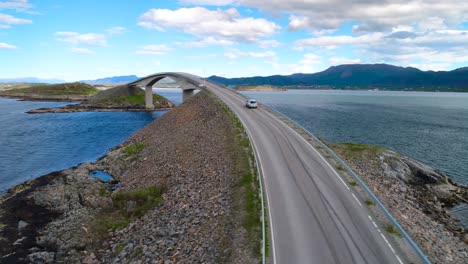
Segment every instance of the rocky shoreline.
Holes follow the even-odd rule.
[[[4,91],[0,92],[0,97],[12,98],[24,101],[42,101],[65,102],[74,102],[76,103],[57,108],[41,108],[28,111],[26,113],[30,114],[53,113],[93,112],[129,111],[135,112],[138,111],[149,111],[145,108],[144,101],[144,93],[141,89],[125,85],[121,85],[100,92],[94,95],[47,95],[41,94],[41,90],[27,94],[21,93],[21,89],[10,91]],[[172,108],[176,105],[161,96],[154,95],[153,100],[154,110],[167,110]],[[45,91],[50,92],[50,90]]]
[[[119,103],[114,103],[108,104],[100,103],[84,102],[77,104],[68,105],[58,108],[43,108],[35,109],[25,112],[29,114],[54,113],[63,113],[86,112],[106,112],[125,111],[136,112],[145,111],[164,110],[168,110],[176,106],[171,102],[165,100],[163,101],[157,101],[153,102],[154,106],[154,110],[147,110],[144,105],[139,104]]]
[[[418,244],[433,263],[468,263],[468,232],[461,225],[449,212],[450,208],[458,204],[468,202],[468,188],[454,182],[442,172],[393,151],[383,148],[350,143],[343,143],[339,144],[329,144],[332,149],[355,171],[403,227]]]
[[[114,148],[96,162],[83,164],[66,170],[49,174],[16,186],[0,199],[0,263],[236,263],[252,263],[260,261],[255,250],[258,241],[253,240],[244,225],[245,217],[245,190],[240,183],[244,175],[240,173],[238,164],[245,164],[245,158],[234,150],[239,146],[236,127],[232,119],[212,96],[205,92],[198,94],[136,133],[126,142]],[[119,222],[118,217],[132,215],[140,209],[138,194],[152,185],[162,192],[160,197],[143,211],[143,216],[125,218]],[[99,170],[109,172],[120,184],[116,192],[110,192],[111,186],[98,179],[89,177],[89,172]],[[117,209],[119,195],[127,195],[122,208]],[[118,210],[122,211],[120,215],[115,214]]]
[[[243,175],[239,173],[239,165],[246,162],[234,154],[238,143],[234,122],[207,92],[202,92],[139,131],[122,144],[114,148],[96,162],[83,164],[66,170],[49,174],[16,186],[0,199],[0,263],[252,263],[260,261],[253,248],[258,241],[253,240],[244,225],[245,214],[243,210],[245,189],[239,185]],[[468,233],[448,211],[451,207],[468,201],[468,188],[453,182],[443,173],[392,151],[377,147],[348,143],[329,145],[366,183],[385,206],[430,258],[433,263],[468,263]],[[108,227],[104,228],[100,224],[117,210],[115,195],[136,192],[148,187],[157,187],[161,192],[161,199],[140,217],[125,219],[128,223],[120,228]],[[117,180],[109,184],[88,176],[95,169],[109,172]],[[138,207],[137,201],[128,198],[123,208],[125,214],[132,214]],[[120,187],[115,192],[109,191],[117,181]],[[376,206],[368,205],[371,210]],[[120,223],[109,223],[115,226]]]

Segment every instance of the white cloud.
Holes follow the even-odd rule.
[[[240,16],[239,12],[234,8],[223,10],[218,9],[213,11],[200,7],[184,8],[175,10],[161,9],[152,9],[140,16],[139,25],[147,28],[151,28],[163,31],[167,29],[176,29],[199,37],[206,36],[237,42],[255,42],[262,38],[273,35],[281,27],[265,19],[248,17],[244,18]]]
[[[18,11],[24,11],[29,9],[33,7],[29,2],[28,4],[28,0],[9,0],[11,1],[0,2],[0,10],[5,9],[15,9]]]
[[[180,0],[179,3],[183,5],[200,5],[219,6],[223,6],[232,4],[236,1],[232,0]]]
[[[18,18],[10,15],[4,14],[0,14],[0,23],[5,24],[12,25],[27,24],[31,24],[32,22],[31,20]]]
[[[354,1],[342,0],[331,0],[327,1],[313,0],[306,1],[302,0],[271,0],[267,1],[261,0],[239,0],[238,3],[246,6],[255,7],[267,12],[274,14],[285,13],[290,15],[290,22],[288,28],[291,30],[298,30],[305,29],[313,31],[337,29],[345,22],[355,22],[359,25],[355,28],[355,32],[382,32],[390,30],[394,27],[401,25],[412,25],[419,24],[421,29],[429,24],[440,29],[444,26],[456,25],[466,21],[468,12],[468,5],[466,1],[452,0],[437,1],[433,0],[391,0],[381,1],[359,0]]]
[[[273,48],[278,47],[282,45],[279,41],[275,40],[263,40],[265,41],[260,41],[259,47],[263,49]]]
[[[320,56],[312,53],[308,53],[303,55],[303,57],[298,63],[294,64],[290,64],[286,65],[286,69],[284,70],[290,73],[308,73],[317,72],[320,67],[321,67],[323,58]]]
[[[229,40],[216,38],[215,37],[207,36],[209,37],[204,37],[196,40],[183,43],[178,43],[182,46],[189,47],[200,47],[215,46],[213,45],[220,46],[229,46],[234,44],[234,42]]]
[[[410,67],[414,67],[424,71],[428,71],[430,70],[434,71],[449,70],[451,65],[450,63],[423,63],[417,64],[419,63],[409,64]]]
[[[107,38],[105,35],[101,34],[90,33],[86,34],[82,34],[74,32],[58,32],[54,33],[59,37],[57,40],[63,42],[71,43],[76,45],[83,44],[97,46],[107,46]]]
[[[143,55],[162,55],[166,53],[172,49],[162,44],[158,45],[152,44],[154,45],[147,45],[139,47],[139,48],[136,52],[136,54]]]
[[[0,49],[15,49],[18,47],[9,44],[0,42]]]
[[[106,31],[109,35],[113,35],[122,34],[126,32],[126,29],[123,27],[119,27],[119,26],[117,27],[113,27],[106,30]]]
[[[310,47],[319,47],[334,48],[341,45],[362,44],[375,44],[382,40],[385,34],[379,33],[371,33],[373,34],[368,34],[355,37],[346,35],[336,36],[324,36],[299,40],[294,43],[295,47],[300,49]]]
[[[232,52],[228,52],[224,54],[224,56],[231,59],[246,58],[272,58],[276,57],[276,53],[272,51],[260,52],[246,52],[238,51],[234,51]]]
[[[79,54],[92,54],[95,52],[89,49],[85,48],[72,47],[70,50],[71,52]]]
[[[329,58],[328,61],[330,64],[331,65],[351,64],[355,64],[363,62],[360,60],[362,59],[341,58],[343,57],[331,57],[333,58]]]

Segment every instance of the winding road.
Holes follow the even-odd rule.
[[[184,76],[200,83],[224,101],[234,112],[243,123],[252,140],[263,177],[268,206],[270,233],[270,263],[364,263],[368,264],[403,263],[403,258],[396,253],[383,232],[379,232],[367,209],[353,193],[349,186],[315,148],[296,132],[277,118],[261,107],[257,109],[248,109],[244,106],[245,100],[242,96],[218,85],[185,73]]]

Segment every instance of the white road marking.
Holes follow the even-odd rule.
[[[363,207],[359,200],[358,199],[355,195],[355,194],[351,192],[352,195],[356,201],[359,205],[361,207]]]
[[[402,260],[400,259],[398,255],[395,255],[400,264],[404,264]]]
[[[347,185],[335,170],[321,154],[303,137],[296,131],[294,129],[287,125],[283,122],[281,122],[284,126],[288,128],[296,134],[308,145],[312,148],[314,152],[316,152],[319,156],[328,166],[340,180],[351,193],[353,196],[361,206],[362,208],[362,206],[350,189]],[[403,264],[393,248],[389,242],[379,229],[377,228],[378,231],[395,256],[401,264]],[[277,118],[276,117],[267,111],[265,111],[266,113],[275,118]],[[371,223],[372,222],[374,226],[376,226],[375,222],[371,219]],[[370,215],[369,218],[371,218]]]
[[[345,182],[339,175],[335,170],[323,156],[303,137],[299,133],[283,122],[279,122],[284,126],[292,131],[302,139],[305,143],[311,147],[314,152],[323,160],[334,173],[335,175],[351,193],[353,197],[362,208],[362,205],[354,194]],[[371,222],[377,230],[383,239],[389,247],[399,262],[401,264],[403,264],[402,260],[398,256],[392,246],[386,238],[370,215],[368,215]],[[276,263],[276,255],[275,251],[274,242],[273,226],[271,213],[269,199],[268,190],[266,190],[266,194],[269,211],[271,230],[273,254],[273,263]],[[274,118],[279,119],[267,111],[263,111],[268,114]],[[260,156],[255,147],[255,151],[260,161]],[[261,166],[260,167],[261,172],[263,176],[263,170]],[[255,146],[255,143],[251,137],[252,143]],[[249,130],[244,126],[247,131]],[[250,132],[249,133],[250,136]]]

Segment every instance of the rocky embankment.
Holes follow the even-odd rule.
[[[68,105],[58,108],[41,108],[28,111],[27,113],[33,114],[44,113],[61,113],[82,112],[97,111],[101,112],[112,111],[146,111],[145,104],[144,92],[142,89],[135,87],[130,87],[126,85],[121,85],[116,87],[103,91],[91,97],[87,97],[86,100],[77,100],[82,102],[81,103]],[[173,108],[175,105],[164,97],[154,94],[153,97],[154,110],[160,110]]]
[[[230,115],[206,92],[201,92],[136,133],[128,141],[112,150],[96,162],[83,164],[71,169],[50,174],[25,183],[14,188],[1,198],[0,209],[0,262],[5,263],[243,263],[259,262],[255,250],[258,241],[245,228],[245,189],[241,183],[245,172],[241,165],[245,163],[247,158],[239,142],[239,132]],[[96,169],[107,171],[119,181],[119,188],[113,192],[108,189],[113,187],[87,175]],[[155,191],[159,192],[150,203],[146,202]]]
[[[452,181],[442,172],[387,149],[356,144],[346,143],[342,144],[330,144],[334,151],[362,178],[401,225],[420,246],[429,257],[433,263],[468,263],[468,232],[461,227],[460,223],[449,214],[448,210],[455,205],[468,202],[468,188],[457,184]]]

